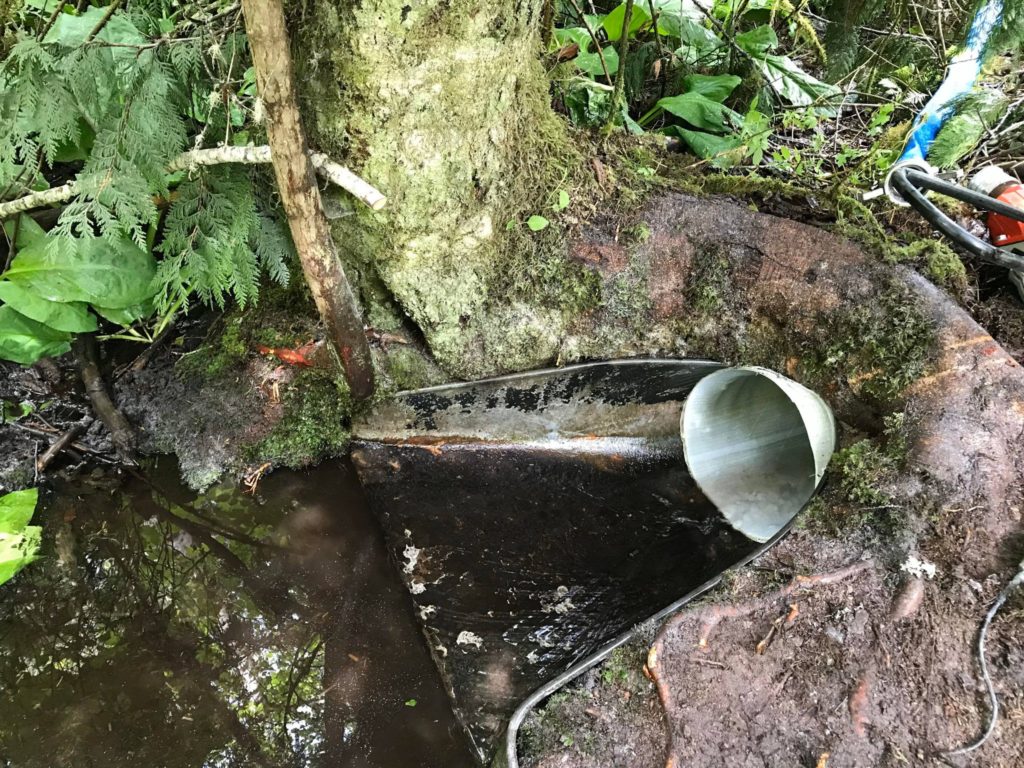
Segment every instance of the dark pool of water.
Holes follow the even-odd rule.
[[[42,558],[0,589],[0,765],[7,766],[351,766],[371,768],[473,765],[412,612],[412,606],[348,465],[329,463],[309,472],[278,472],[262,480],[254,497],[223,486],[198,496],[179,485],[174,461],[162,460],[143,475],[119,478],[100,472],[57,484],[47,492],[37,518],[46,531]]]

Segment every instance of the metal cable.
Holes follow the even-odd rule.
[[[999,711],[999,702],[988,669],[985,654],[985,647],[988,629],[995,616],[1013,591],[1024,582],[1024,562],[1015,577],[1001,591],[987,613],[980,629],[977,647],[978,658],[983,680],[986,686],[990,705],[990,717],[988,725],[982,736],[970,745],[945,753],[949,756],[962,755],[973,751],[979,748],[987,741],[994,731],[998,721]]]

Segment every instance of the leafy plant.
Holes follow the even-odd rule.
[[[780,42],[772,26],[756,20],[769,21],[777,5],[772,2],[717,2],[710,13],[692,1],[656,0],[650,3],[634,3],[629,30],[623,30],[625,3],[619,4],[606,14],[585,16],[577,11],[566,15],[567,26],[555,30],[553,45],[560,51],[575,45],[578,53],[570,60],[571,74],[559,82],[561,99],[572,121],[581,126],[598,126],[608,119],[613,81],[624,77],[630,104],[620,121],[631,131],[657,130],[678,137],[692,152],[720,167],[730,167],[749,158],[759,165],[774,127],[770,113],[757,108],[764,101],[747,87],[741,88],[745,78],[759,82],[781,107],[812,108],[828,115],[841,91],[811,76],[793,58],[776,52]],[[622,65],[612,44],[626,34],[634,40],[629,59]],[[792,5],[784,4],[788,14],[801,18]],[[807,24],[797,24],[807,37]]]
[[[41,541],[41,527],[29,525],[38,500],[38,489],[29,489],[0,496],[0,585],[8,581],[28,564],[35,560]]]
[[[224,27],[203,28],[179,10],[143,3],[128,11],[99,7],[65,7],[49,23],[28,21],[0,68],[0,199],[20,197],[72,175],[76,193],[47,233],[26,214],[5,224],[14,255],[0,279],[0,357],[22,363],[66,351],[72,334],[120,326],[117,336],[148,339],[147,322],[161,328],[194,297],[221,307],[230,299],[244,306],[258,297],[260,276],[286,283],[291,243],[271,203],[257,196],[250,171],[224,166],[170,174],[167,166],[187,148],[202,148],[206,143],[245,144],[258,130],[254,73],[244,66],[248,56],[245,37],[235,31],[237,16]]]

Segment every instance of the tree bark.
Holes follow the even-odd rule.
[[[374,373],[371,355],[364,331],[361,312],[354,293],[339,260],[316,183],[313,166],[307,154],[306,138],[298,111],[293,80],[293,68],[281,0],[243,0],[242,6],[260,94],[267,114],[267,129],[273,164],[282,200],[305,277],[329,336],[340,358],[351,393],[356,400],[370,397],[374,389]]]
[[[312,0],[294,15],[295,58],[304,120],[312,142],[323,152],[359,158],[353,170],[386,190],[390,206],[379,214],[361,209],[331,222],[343,263],[358,266],[363,296],[376,295],[374,325],[394,332],[411,320],[420,328],[437,362],[454,378],[475,378],[539,366],[557,355],[558,341],[579,311],[582,273],[566,263],[559,235],[565,222],[578,208],[556,217],[551,210],[560,188],[582,202],[592,175],[579,150],[580,139],[551,108],[550,83],[542,63],[541,0],[459,0],[410,3],[405,0]],[[552,224],[542,233],[530,232],[525,222],[533,214],[548,215]]]

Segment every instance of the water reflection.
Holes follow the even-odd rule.
[[[254,498],[223,486],[198,496],[179,486],[174,464],[164,459],[150,472],[121,479],[99,472],[53,488],[36,518],[45,528],[44,556],[0,590],[0,764],[7,766],[366,766],[471,766],[435,669],[411,613],[410,602],[384,552],[380,536],[346,465],[326,465],[306,473],[278,473],[263,479]]]

